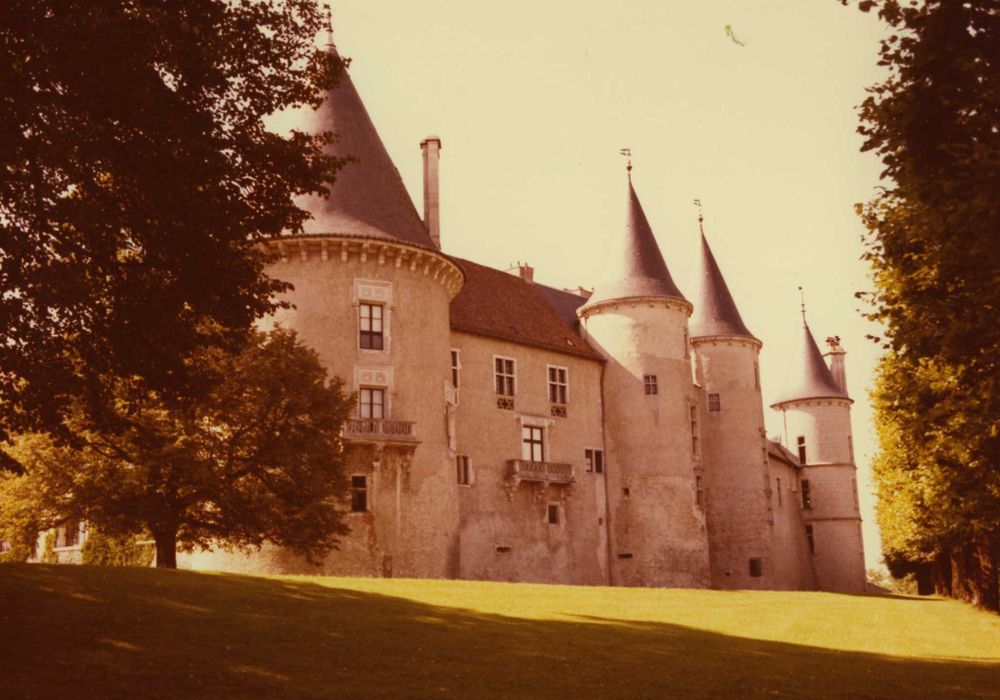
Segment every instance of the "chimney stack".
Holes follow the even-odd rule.
[[[517,263],[513,263],[507,268],[506,272],[515,276],[520,277],[524,282],[533,283],[533,275],[534,269],[527,263],[521,263],[519,260]]]
[[[436,136],[429,136],[421,142],[424,168],[423,173],[423,198],[424,212],[423,219],[432,240],[437,248],[441,249],[440,232],[439,193],[439,156],[441,148],[441,140]]]
[[[824,355],[832,375],[839,388],[847,395],[846,374],[845,359],[846,351],[841,347],[839,335],[826,338],[826,342],[829,347],[829,351]]]

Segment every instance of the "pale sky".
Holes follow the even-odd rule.
[[[822,348],[825,336],[839,335],[847,352],[849,394],[855,399],[853,420],[867,563],[873,567],[881,560],[869,466],[875,447],[868,396],[878,349],[865,336],[878,330],[861,318],[853,292],[870,287],[854,204],[871,198],[881,169],[875,156],[861,153],[855,108],[865,97],[864,88],[878,81],[877,48],[884,29],[875,18],[831,0],[575,0],[481,2],[469,0],[333,0],[335,40],[342,54],[354,59],[349,71],[420,212],[423,169],[418,142],[431,133],[441,137],[441,239],[447,252],[502,269],[515,260],[533,265],[536,281],[558,287],[593,286],[609,238],[622,232],[625,200],[625,164],[619,148],[633,149],[633,182],[676,283],[691,298],[699,259],[695,197],[703,201],[707,236],[746,324],[764,343],[761,360],[765,407],[781,388],[790,351],[798,348],[799,311],[798,284],[804,286],[810,325]],[[765,408],[769,436],[779,434],[778,414]],[[725,32],[726,25],[745,46],[739,46]]]

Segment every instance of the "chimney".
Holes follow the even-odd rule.
[[[441,148],[441,140],[436,136],[429,136],[421,142],[424,168],[423,173],[423,196],[424,214],[423,219],[434,245],[439,249],[441,248],[440,233],[439,192],[439,156]]]
[[[518,262],[509,266],[506,271],[508,273],[519,277],[523,280],[529,283],[533,283],[533,275],[534,269],[529,264]]]
[[[830,349],[824,355],[832,375],[839,388],[847,395],[845,359],[846,351],[844,351],[841,345],[839,336],[827,337],[826,342]]]

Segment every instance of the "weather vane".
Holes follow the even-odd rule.
[[[693,201],[694,205],[698,208],[698,215],[699,229],[703,234],[703,217],[702,204],[700,198],[695,198]]]
[[[327,21],[327,43],[330,47],[334,45],[333,38],[333,29],[332,10],[329,3],[324,3],[323,7],[326,13]]]
[[[620,148],[620,155],[627,157],[627,171],[630,173],[632,169],[631,155],[631,151],[630,147]]]
[[[802,286],[797,286],[800,294],[800,307],[804,325],[807,325],[806,318],[806,307],[804,297],[804,291]]]

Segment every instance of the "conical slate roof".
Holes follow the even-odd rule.
[[[339,83],[329,93],[318,110],[307,110],[301,129],[309,132],[334,131],[336,139],[326,147],[326,153],[354,159],[338,171],[328,198],[317,196],[303,197],[298,203],[312,213],[313,219],[304,223],[304,232],[310,234],[338,234],[400,241],[430,248],[435,247],[349,76],[346,67],[341,73]]]
[[[686,300],[672,279],[629,177],[626,220],[624,235],[617,239],[604,270],[604,281],[597,284],[585,307],[608,300],[641,297],[661,297]]]
[[[837,384],[824,360],[807,324],[803,323],[802,332],[799,350],[791,359],[783,389],[772,406],[799,400],[823,398],[832,398],[849,399],[848,395]]]
[[[691,337],[724,336],[740,336],[750,338],[755,338],[744,324],[734,301],[705,236],[703,231],[701,237],[701,265],[700,284],[689,326]]]

